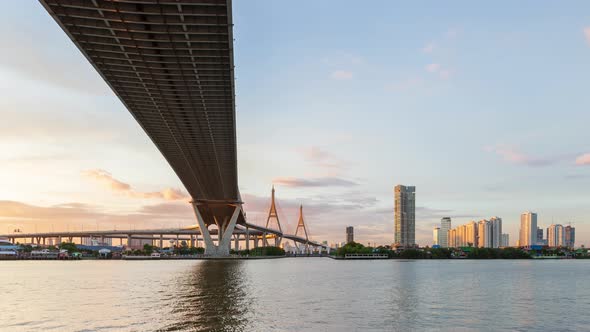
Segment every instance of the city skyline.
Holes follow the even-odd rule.
[[[393,210],[390,190],[398,183],[411,183],[421,189],[416,205],[416,243],[426,245],[432,240],[432,226],[448,215],[457,224],[499,214],[514,245],[518,237],[520,212],[529,209],[537,212],[540,225],[572,223],[577,229],[577,245],[590,243],[588,192],[590,164],[586,110],[590,105],[583,83],[590,72],[586,59],[590,52],[590,22],[570,8],[521,6],[491,33],[484,25],[499,15],[497,7],[482,11],[464,3],[458,12],[443,19],[434,15],[441,4],[425,9],[412,5],[373,4],[382,9],[370,15],[372,23],[355,31],[347,25],[357,12],[369,10],[348,1],[326,27],[313,17],[309,27],[302,28],[293,21],[276,24],[273,32],[265,31],[259,20],[276,21],[282,11],[303,15],[310,4],[273,4],[235,2],[236,64],[240,185],[250,220],[262,224],[268,210],[270,187],[274,182],[287,229],[295,229],[299,204],[304,204],[311,233],[317,240],[340,241],[343,226],[354,225],[358,241],[388,244],[394,242]],[[0,165],[0,227],[46,230],[56,227],[144,228],[195,224],[186,191],[168,165],[122,105],[39,4],[7,4],[12,14],[1,22],[5,30],[17,24],[23,29],[1,37],[6,49],[2,54],[0,84],[8,93],[0,103],[4,121],[0,124],[1,146],[5,152]],[[420,29],[408,31],[406,16],[426,20]],[[546,26],[547,20],[567,11],[567,18],[551,29]],[[318,13],[330,13],[334,3],[313,4]],[[377,30],[377,38],[367,41],[362,36]],[[520,15],[531,10],[537,15]]]

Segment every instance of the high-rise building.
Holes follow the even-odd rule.
[[[548,246],[551,247],[557,247],[564,246],[565,244],[565,235],[564,228],[562,225],[558,224],[551,224],[547,229],[547,236]]]
[[[433,230],[433,245],[436,245],[440,246],[441,234],[441,228],[437,226],[435,226]]]
[[[498,248],[501,246],[502,226],[502,219],[498,217],[493,217],[489,220],[482,220],[478,222],[477,244],[476,245],[477,247],[492,248]]]
[[[529,247],[536,244],[537,232],[537,214],[532,212],[526,212],[521,214],[521,221],[519,237],[519,246],[525,247]]]
[[[411,247],[415,246],[415,186],[411,186],[397,185],[394,190],[395,194],[394,226],[395,230],[394,245],[405,247]]]
[[[441,220],[441,224],[439,234],[439,240],[440,238],[439,245],[444,248],[445,248],[449,247],[448,234],[448,232],[451,228],[451,218],[449,217],[443,217]]]
[[[503,247],[508,247],[509,245],[509,234],[502,234],[501,237],[501,242],[500,246]]]
[[[569,248],[574,248],[575,246],[575,227],[570,226],[566,226],[565,229],[565,246]]]
[[[490,221],[484,219],[478,222],[478,231],[476,247],[482,247],[489,248],[491,247],[492,237],[492,225]]]
[[[472,246],[476,246],[478,239],[478,224],[474,221],[472,221],[467,224],[461,225],[454,228],[448,231],[449,247],[453,247],[455,248],[459,247]]]
[[[349,226],[347,227],[346,228],[346,243],[349,243],[354,242],[354,233],[353,226]]]
[[[491,245],[492,248],[497,248],[501,247],[502,227],[502,219],[496,216],[490,219],[491,227],[492,230]]]

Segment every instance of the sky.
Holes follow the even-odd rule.
[[[520,214],[528,210],[538,213],[538,223],[542,228],[554,223],[575,225],[578,245],[590,243],[590,3],[584,1],[557,2],[543,1],[445,2],[319,1],[233,0],[239,183],[249,222],[265,224],[271,187],[275,185],[283,229],[294,232],[300,203],[313,240],[345,241],[345,226],[354,225],[356,241],[390,245],[393,241],[393,187],[397,184],[416,185],[416,241],[422,245],[432,244],[432,230],[442,217],[451,216],[454,226],[499,215],[513,245],[517,240]],[[0,90],[0,198],[0,234],[18,228],[25,232],[58,230],[181,227],[196,224],[186,192],[178,178],[133,118],[39,3],[32,1],[9,2],[0,14]]]

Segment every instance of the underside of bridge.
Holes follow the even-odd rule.
[[[193,204],[200,228],[205,232],[209,225],[216,224],[221,232],[232,231],[236,223],[245,224],[238,187],[237,168],[232,9],[231,0],[39,0],[42,4],[112,89],[158,148],[180,179],[193,199]],[[226,250],[219,250],[225,242],[221,239],[218,247],[210,249],[211,255],[224,255]]]

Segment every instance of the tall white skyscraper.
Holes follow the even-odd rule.
[[[519,237],[519,246],[525,247],[529,247],[536,244],[537,230],[537,214],[532,212],[527,211],[527,212],[521,214],[521,221]]]
[[[437,226],[435,226],[433,230],[433,245],[439,245],[440,247],[441,233],[441,228]]]
[[[443,217],[441,220],[441,224],[439,234],[439,238],[440,240],[439,245],[444,248],[448,248],[449,246],[448,232],[451,228],[451,218],[449,217]]]
[[[415,246],[415,186],[411,186],[397,185],[394,190],[395,194],[394,226],[395,232],[394,244],[403,247],[411,247]]]

